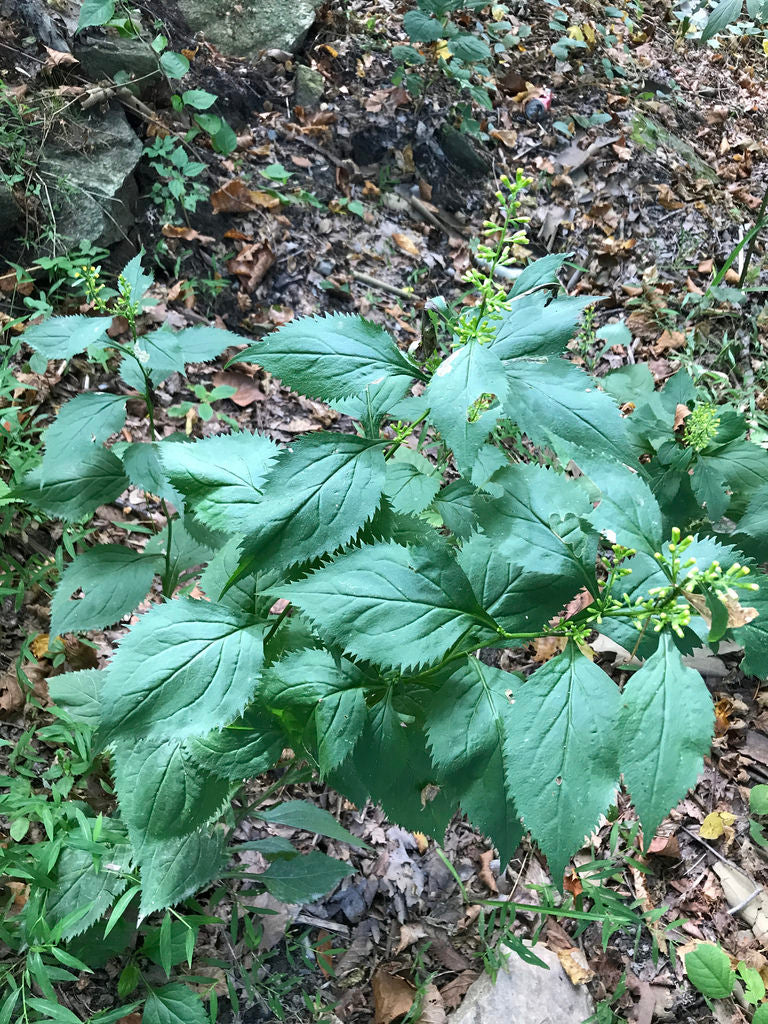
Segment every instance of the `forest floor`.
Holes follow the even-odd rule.
[[[667,4],[652,3],[618,45],[577,51],[569,63],[557,62],[548,47],[557,39],[545,9],[519,13],[533,29],[525,47],[503,58],[492,139],[476,144],[488,168],[474,177],[447,158],[436,141],[453,99],[450,83],[440,80],[420,103],[392,83],[391,45],[403,41],[399,4],[384,1],[324,7],[299,57],[275,53],[253,64],[229,58],[190,38],[164,4],[149,2],[175,48],[194,51],[190,86],[216,91],[238,135],[238,149],[224,158],[197,144],[212,197],[174,226],[144,197],[114,263],[141,247],[155,256],[155,306],[145,314],[147,325],[216,323],[255,339],[293,317],[326,311],[355,311],[387,326],[405,348],[418,342],[428,300],[461,298],[473,240],[493,210],[496,178],[519,167],[533,180],[526,198],[530,240],[519,257],[572,251],[572,264],[562,280],[569,293],[600,295],[592,327],[570,343],[572,358],[596,374],[645,361],[658,382],[685,366],[716,396],[739,404],[751,418],[754,439],[766,439],[768,366],[762,343],[767,272],[750,281],[748,290],[701,301],[713,275],[750,228],[768,183],[768,92],[764,84],[765,54],[749,36],[716,50],[681,42]],[[685,980],[680,954],[693,940],[719,941],[732,955],[765,972],[767,856],[750,835],[746,795],[751,784],[768,781],[768,708],[756,681],[739,673],[737,652],[695,655],[718,706],[718,735],[698,786],[664,823],[642,863],[619,858],[603,886],[624,902],[665,911],[652,932],[615,931],[603,949],[598,925],[574,936],[571,924],[547,925],[540,939],[555,950],[580,949],[580,976],[598,1000],[610,998],[626,978],[614,1010],[634,1023],[748,1021],[747,1007],[725,1002],[712,1012]],[[357,873],[318,903],[298,909],[261,897],[267,910],[257,986],[249,993],[236,969],[233,976],[246,1021],[312,1021],[322,1003],[347,1024],[374,1019],[373,983],[397,987],[394,977],[428,985],[429,1022],[456,1007],[483,966],[478,904],[467,903],[434,842],[391,825],[376,806],[357,808],[317,783],[275,794],[301,796],[330,809],[371,848],[356,851],[332,840],[297,838],[289,828],[246,820],[237,838],[285,835],[351,861]],[[327,407],[291,393],[253,364],[224,368],[230,353],[192,371],[193,384],[236,388],[206,423],[195,412],[201,401],[176,374],[159,389],[158,430],[161,436],[183,427],[196,436],[230,430],[231,421],[286,444],[299,433],[345,424]],[[0,639],[0,731],[11,742],[46,721],[46,678],[61,667],[30,650],[30,639],[48,634],[47,588],[36,583],[20,601],[4,598]],[[441,845],[472,898],[503,897],[532,902],[551,880],[538,853],[525,843],[508,867],[500,866],[486,841],[457,817]],[[84,87],[76,67],[52,64],[26,27],[11,19],[2,24],[0,58],[6,87],[30,90]],[[85,384],[115,386],[115,372],[75,359],[42,375],[26,373],[24,403],[41,422]],[[215,960],[253,971],[255,954],[222,929],[210,928],[198,944],[191,972],[210,975]],[[62,533],[56,524],[6,535],[6,550],[21,564],[52,559]],[[70,998],[73,1012],[90,1013],[113,1003],[118,964],[110,963]],[[144,522],[153,515],[137,491],[122,506],[99,509],[93,540],[109,541],[115,516]],[[295,64],[313,66],[324,78],[324,95],[315,110],[293,107]],[[128,623],[91,635],[96,649],[71,648],[67,667],[106,662]],[[539,124],[524,120],[524,101],[544,86],[554,91],[550,117]],[[605,822],[575,864],[613,857],[612,823]],[[128,115],[140,135],[174,123],[160,96],[149,97],[152,121]],[[554,652],[543,644],[510,653],[515,669],[529,670]],[[741,912],[731,913],[739,872],[762,894]],[[125,440],[143,439],[147,425],[129,406]],[[595,14],[587,1],[571,5],[573,25],[591,25]],[[531,935],[541,919],[520,913],[513,924],[517,935]],[[603,665],[620,674],[622,653],[609,649],[596,654]],[[18,689],[14,665],[21,654],[33,692]],[[703,840],[699,827],[722,811],[720,834]],[[247,197],[248,188],[280,190],[286,199]],[[277,163],[287,171],[282,184],[260,173]],[[231,1019],[222,970],[221,1019]],[[722,282],[737,291],[739,260]],[[241,855],[252,871],[265,867],[257,854]],[[4,307],[13,313],[14,289],[4,287]],[[632,823],[628,807],[619,806],[620,822]],[[39,763],[54,751],[39,743]],[[380,1024],[394,1020],[377,1006]],[[570,139],[553,122],[573,128]]]

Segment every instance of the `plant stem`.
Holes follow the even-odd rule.
[[[289,602],[283,609],[265,637],[263,643],[266,645],[272,638],[283,621],[289,613],[292,607],[291,603]]]
[[[743,287],[751,260],[754,252],[757,236],[763,225],[767,206],[768,208],[768,186],[764,193],[755,223],[755,227],[748,244],[748,246],[738,284],[740,289]]]
[[[393,446],[389,449],[385,455],[385,461],[388,461],[395,453],[398,449],[413,433],[414,429],[426,419],[429,414],[430,410],[428,409],[415,421],[412,423],[408,432],[394,442]]]

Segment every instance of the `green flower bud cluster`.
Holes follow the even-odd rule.
[[[697,452],[703,451],[715,437],[720,423],[717,407],[710,404],[700,404],[695,407],[686,419],[683,437],[684,444]]]

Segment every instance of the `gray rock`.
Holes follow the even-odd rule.
[[[264,49],[279,49],[293,52],[300,48],[323,0],[248,0],[236,5],[229,0],[178,0],[177,7],[193,31],[203,33],[206,40],[227,54],[253,59]]]
[[[574,986],[567,977],[555,953],[538,944],[534,949],[535,954],[550,966],[550,971],[526,963],[512,952],[505,968],[499,972],[495,986],[489,976],[484,974],[471,986],[461,1006],[448,1017],[449,1024],[581,1024],[595,1012],[589,992],[582,986]]]
[[[303,65],[298,65],[295,70],[294,87],[294,104],[308,109],[317,106],[322,98],[325,88],[325,80],[320,72]]]
[[[56,234],[59,242],[73,245],[83,239],[108,246],[122,237],[132,221],[132,207],[137,197],[137,188],[132,173],[142,155],[142,145],[130,126],[121,108],[112,106],[106,113],[95,112],[82,118],[73,126],[67,144],[60,142],[46,146],[38,169],[47,187],[53,208]]]
[[[105,79],[113,80],[118,72],[126,72],[131,79],[139,80],[134,87],[127,83],[138,96],[146,92],[161,76],[157,54],[146,40],[139,38],[104,37],[81,40],[80,36],[73,47],[73,55],[78,59],[85,74],[92,80],[97,81]]]

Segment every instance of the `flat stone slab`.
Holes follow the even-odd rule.
[[[538,943],[534,948],[535,954],[550,967],[549,971],[526,963],[511,950],[506,966],[499,971],[495,985],[488,974],[482,975],[469,989],[461,1006],[447,1017],[449,1024],[581,1024],[594,1013],[594,1005],[586,987],[573,985],[564,971],[556,954]]]
[[[255,58],[260,51],[267,49],[297,50],[302,44],[307,32],[312,25],[322,0],[247,0],[236,5],[229,0],[178,0],[178,8],[193,31],[204,33],[206,39],[226,54],[247,58]]]

